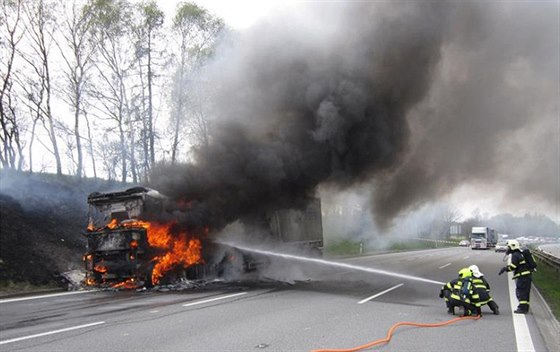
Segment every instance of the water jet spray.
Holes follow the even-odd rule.
[[[311,258],[290,254],[256,248],[248,247],[244,245],[235,244],[231,242],[226,242],[218,241],[218,243],[232,247],[244,251],[263,255],[283,258],[306,262],[331,266],[347,269],[389,276],[396,277],[408,280],[430,283],[439,285],[443,285],[446,283],[428,279],[394,272],[372,268],[359,266],[340,262],[324,260],[324,259]]]

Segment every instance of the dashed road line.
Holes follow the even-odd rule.
[[[207,303],[216,301],[229,298],[235,297],[247,294],[247,292],[242,292],[240,293],[239,293],[223,296],[205,300],[201,301],[184,304],[181,306],[185,307],[197,305]]]
[[[358,302],[358,304],[362,304],[378,297],[393,290],[402,286],[404,285],[401,283],[379,293],[369,297],[365,299]]]
[[[442,269],[446,267],[451,265],[451,263],[448,263],[444,265],[439,267],[439,269]]]
[[[98,292],[95,290],[89,290],[87,291],[77,291],[67,292],[52,294],[35,296],[23,297],[7,299],[0,300],[0,304],[4,303],[8,303],[22,301],[37,299],[48,298],[62,296],[80,294],[95,292]]]
[[[16,338],[0,341],[0,345],[11,343],[24,340],[40,337],[59,333],[85,328],[102,324],[106,323],[103,321],[101,322],[97,322],[83,325],[66,328],[47,332],[32,335]]]

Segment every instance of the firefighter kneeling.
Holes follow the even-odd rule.
[[[477,265],[472,265],[468,268],[471,270],[473,276],[472,281],[474,288],[474,292],[478,295],[478,299],[472,303],[477,307],[481,313],[481,307],[487,304],[495,315],[499,315],[499,307],[490,295],[490,286],[484,277],[483,273],[481,273]]]
[[[475,292],[472,277],[472,271],[468,268],[463,268],[458,273],[458,278],[449,282],[443,286],[440,292],[440,297],[445,299],[449,314],[454,314],[454,307],[463,307],[463,312],[461,315],[465,316],[474,315],[480,315],[480,307],[475,306],[475,302],[479,301],[480,299],[479,295]]]

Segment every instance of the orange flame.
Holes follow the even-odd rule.
[[[96,264],[98,265],[95,265],[94,270],[101,273],[106,273],[108,269],[107,268],[106,266],[100,264]]]
[[[134,278],[130,278],[126,280],[115,284],[110,287],[117,289],[120,288],[130,289],[134,289],[138,287],[138,284]]]
[[[159,283],[160,279],[170,270],[180,265],[186,267],[203,262],[201,252],[202,248],[200,240],[193,238],[189,239],[188,234],[184,232],[173,235],[171,229],[175,224],[174,222],[165,224],[136,220],[138,221],[128,221],[121,223],[121,226],[129,228],[140,227],[147,229],[147,238],[148,242],[151,247],[161,249],[167,252],[163,255],[152,259],[155,263],[152,275],[152,282],[155,284]]]
[[[113,218],[115,219],[112,219],[110,223],[105,226],[110,229],[114,229],[119,226],[117,219]]]
[[[201,254],[202,250],[201,241],[184,232],[173,235],[171,229],[176,223],[163,224],[136,220],[127,220],[120,223],[115,219],[105,226],[110,229],[114,229],[118,227],[133,228],[141,227],[147,230],[147,239],[150,246],[161,250],[166,253],[154,258],[153,261],[155,263],[152,275],[152,283],[157,284],[166,272],[180,265],[186,267],[204,262]],[[112,286],[115,288],[130,288],[136,286],[136,282],[131,282],[128,280]],[[108,269],[104,266],[99,264],[95,266],[94,270],[103,273]],[[135,239],[130,242],[130,247],[134,249],[138,247],[138,243]],[[205,227],[204,231],[206,235],[209,230]],[[129,257],[133,260],[133,255]]]
[[[186,267],[203,262],[201,255],[201,244],[199,239],[191,239],[187,241],[186,236],[173,241],[172,248],[164,256],[154,258],[157,262],[153,269],[152,278],[152,283],[158,283],[165,273],[171,269],[181,264]]]
[[[150,223],[148,230],[148,242],[151,247],[167,250],[164,255],[154,258],[155,264],[152,275],[152,283],[157,284],[166,272],[177,266],[181,265],[185,268],[194,264],[203,263],[201,252],[202,247],[200,240],[193,238],[188,239],[188,234],[184,232],[173,235],[171,233],[171,228],[175,223],[164,224]]]

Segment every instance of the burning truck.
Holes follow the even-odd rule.
[[[123,191],[104,193],[94,192],[88,196],[88,226],[85,235],[87,239],[87,247],[84,259],[86,273],[84,282],[87,286],[125,288],[150,287],[179,276],[189,279],[203,279],[221,275],[233,254],[242,257],[243,271],[255,270],[263,260],[230,248],[225,250],[229,255],[215,257],[213,252],[224,251],[223,245],[213,242],[209,236],[208,228],[197,232],[187,231],[175,221],[164,223],[159,222],[154,214],[162,214],[173,206],[169,199],[155,190],[143,187],[135,187]],[[323,244],[321,205],[319,199],[314,199],[304,210],[280,210],[267,215],[269,231],[276,240],[293,246],[310,248],[317,253],[321,251]]]

